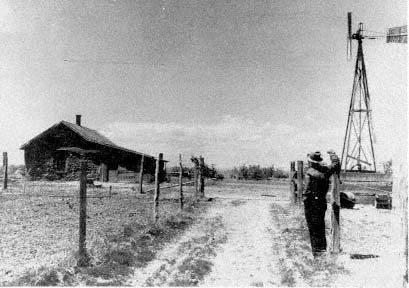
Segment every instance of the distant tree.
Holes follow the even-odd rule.
[[[259,180],[263,179],[263,175],[262,170],[260,167],[260,165],[250,165],[248,169],[248,179],[255,180]]]
[[[273,165],[269,167],[265,167],[261,168],[262,172],[262,178],[264,179],[268,179],[273,177],[274,173],[274,167]]]
[[[287,178],[289,177],[289,173],[281,169],[276,169],[274,172],[274,173],[273,177],[276,178]]]
[[[243,165],[238,168],[234,167],[230,172],[230,178],[236,178],[240,180],[265,180],[273,178],[289,178],[288,172],[280,169],[276,169],[273,164],[269,167],[262,167],[259,165],[251,165],[247,166]]]
[[[238,177],[239,181],[241,179],[247,180],[248,178],[248,169],[246,165],[242,165],[238,170],[239,170]]]
[[[217,174],[218,174],[216,169],[215,169],[213,165],[211,166],[213,167],[209,167],[206,163],[204,166],[204,177],[213,178],[217,178]]]

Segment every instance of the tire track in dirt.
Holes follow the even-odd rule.
[[[230,204],[222,213],[228,240],[223,246],[218,249],[219,252],[214,260],[214,266],[210,274],[201,282],[199,286],[277,286],[280,284],[280,279],[277,266],[276,257],[273,252],[272,245],[273,241],[271,236],[275,229],[270,216],[269,212],[272,201],[267,200],[253,200],[249,201],[241,200],[232,200]]]
[[[224,203],[216,203],[198,223],[192,226],[183,236],[168,244],[148,266],[142,269],[136,269],[132,278],[124,285],[129,286],[196,286],[211,269],[212,265],[212,260],[216,255],[215,248],[222,243],[226,241],[226,234],[224,230],[224,226],[223,219],[220,215],[221,207]]]
[[[278,264],[272,248],[272,233],[274,229],[269,210],[272,200],[223,200],[219,199],[214,201],[214,206],[210,208],[204,218],[191,228],[180,238],[171,243],[160,252],[157,258],[144,268],[136,270],[134,276],[124,285],[136,286],[279,286],[280,282]]]

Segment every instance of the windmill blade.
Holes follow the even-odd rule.
[[[389,28],[387,33],[386,42],[389,43],[407,43],[407,25],[404,26]]]
[[[352,12],[348,12],[347,15],[348,34],[347,37],[347,60],[351,60],[352,54]]]

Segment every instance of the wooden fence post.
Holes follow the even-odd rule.
[[[108,182],[109,180],[109,178],[108,165],[104,163],[101,163],[100,166],[100,177],[101,177],[100,181],[103,182]]]
[[[205,196],[204,192],[205,186],[205,181],[204,172],[205,164],[204,159],[201,155],[199,158],[199,175],[200,183],[199,181],[200,193],[200,198],[204,198]]]
[[[79,213],[80,211],[79,220],[79,253],[78,266],[88,266],[88,256],[86,250],[86,234],[87,202],[87,160],[81,160],[80,163],[81,172],[80,173],[80,194]]]
[[[393,239],[394,243],[399,243],[396,247],[399,247],[399,267],[401,267],[402,279],[402,287],[408,287],[409,262],[409,237],[408,226],[409,228],[408,219],[408,205],[408,163],[406,155],[408,142],[401,139],[400,134],[397,134],[396,137],[399,137],[399,144],[395,147],[395,152],[392,157],[393,169],[393,184],[392,188],[393,204],[393,209],[395,217],[398,217],[393,227],[395,231]],[[406,131],[407,127],[408,126],[402,125],[402,131]]]
[[[23,180],[24,178],[23,187],[23,194],[27,193],[26,192],[27,181],[27,177],[29,177],[29,175],[26,166],[24,169],[24,175]]]
[[[158,159],[156,160],[155,175],[155,183],[154,202],[154,208],[153,210],[154,220],[156,224],[159,219],[159,206],[160,186],[160,164],[163,158],[163,154],[161,152],[158,156]]]
[[[393,187],[392,194],[397,198],[393,207],[400,219],[400,223],[401,233],[397,234],[396,239],[403,251],[400,253],[403,257],[401,264],[403,268],[403,283],[402,287],[408,287],[409,260],[409,256],[408,249],[409,249],[408,214],[408,165],[405,158],[401,156],[405,154],[405,150],[402,151],[402,147],[398,147],[400,148],[399,153],[400,151],[399,157],[394,156],[394,158],[392,159],[394,167],[393,174]]]
[[[339,177],[337,173],[335,173],[332,177],[332,195],[331,224],[332,246],[332,253],[339,254],[340,250],[340,202],[339,181]]]
[[[297,178],[298,182],[297,189],[297,199],[298,206],[301,206],[302,201],[303,183],[303,170],[304,166],[303,161],[299,161],[301,160],[297,161]]]
[[[198,169],[199,169],[197,164],[198,163],[194,162],[194,189],[195,187],[194,192],[194,201],[197,202],[198,200]]]
[[[290,204],[294,204],[296,202],[295,191],[295,179],[294,175],[295,169],[295,162],[293,161],[291,162],[290,163],[290,194],[289,201],[290,199]]]
[[[8,187],[8,157],[7,152],[3,152],[3,163],[4,175],[3,189],[7,189]]]
[[[143,177],[144,161],[144,155],[142,155],[141,160],[140,166],[139,181],[139,190],[140,194],[144,194],[143,189]]]
[[[182,189],[183,183],[183,169],[182,160],[182,156],[183,155],[179,154],[179,164],[180,168],[179,181],[180,189],[179,187],[180,195],[180,210],[182,213],[184,205],[184,201],[183,188]]]

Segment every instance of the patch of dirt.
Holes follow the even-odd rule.
[[[161,224],[157,226],[150,225],[152,207],[150,195],[136,196],[130,188],[115,187],[116,195],[111,198],[90,198],[89,209],[87,248],[92,256],[93,267],[85,269],[74,269],[72,253],[76,248],[78,234],[78,201],[70,198],[50,198],[43,194],[44,185],[30,197],[4,194],[0,207],[0,231],[2,235],[1,256],[8,261],[0,263],[0,284],[17,283],[9,281],[19,276],[23,285],[79,285],[180,286],[298,286],[355,287],[401,287],[403,269],[400,219],[394,210],[380,210],[370,206],[356,205],[355,209],[341,209],[341,254],[335,257],[329,253],[318,259],[312,257],[308,232],[302,210],[289,205],[288,198],[289,191],[287,182],[250,184],[241,183],[221,183],[206,187],[206,196],[214,200],[187,206],[183,217],[178,217],[177,188],[163,195],[161,206]],[[327,241],[330,244],[330,210],[326,213]],[[75,196],[77,187],[72,185],[59,192]],[[202,215],[200,205],[208,208],[207,212]],[[55,184],[45,187],[55,193]],[[111,266],[104,266],[107,255],[110,260]],[[31,267],[30,273],[21,273]]]
[[[401,287],[403,271],[402,267],[404,262],[399,256],[403,246],[400,238],[399,219],[394,211],[376,209],[372,206],[357,205],[356,209],[341,209],[341,252],[338,256],[328,253],[317,259],[312,258],[308,231],[302,209],[284,205],[273,204],[271,210],[274,222],[281,229],[281,235],[274,236],[275,249],[279,259],[280,265],[281,285],[287,286],[361,287]],[[330,232],[330,210],[328,209],[326,215],[326,229],[328,248],[330,252],[331,237]]]
[[[347,286],[360,287],[401,287],[403,284],[404,264],[403,255],[403,239],[400,224],[401,220],[396,210],[391,210],[377,209],[373,206],[367,205],[359,205],[354,209],[341,209],[341,243],[342,253],[338,260],[340,264],[344,266],[348,273],[339,275],[332,284],[335,287],[343,287]],[[362,255],[366,256],[370,255],[378,257],[351,257],[351,255]]]
[[[256,200],[240,201],[241,205],[235,205],[240,200],[236,200],[219,212],[223,216],[228,241],[218,249],[218,253],[214,261],[214,266],[211,273],[200,283],[200,286],[242,286],[275,286],[280,284],[276,258],[271,247],[273,242],[271,236],[275,229],[271,222],[271,218],[269,214],[269,206],[272,202],[267,200]]]
[[[273,240],[272,235],[276,232],[269,213],[269,206],[272,202],[271,198],[264,199],[246,200],[249,196],[243,193],[242,197],[222,199],[216,197],[204,218],[191,228],[177,241],[168,244],[146,268],[135,270],[134,276],[125,285],[136,286],[252,286],[258,287],[279,285],[280,281],[278,263],[272,247]],[[212,195],[219,196],[223,194],[210,189]]]
[[[212,268],[212,260],[216,254],[215,248],[226,241],[226,235],[224,231],[224,225],[222,217],[215,212],[218,208],[211,207],[208,212],[207,215],[186,231],[182,237],[166,245],[162,251],[158,252],[156,259],[141,269],[136,269],[133,276],[125,285],[136,286],[196,286]]]

